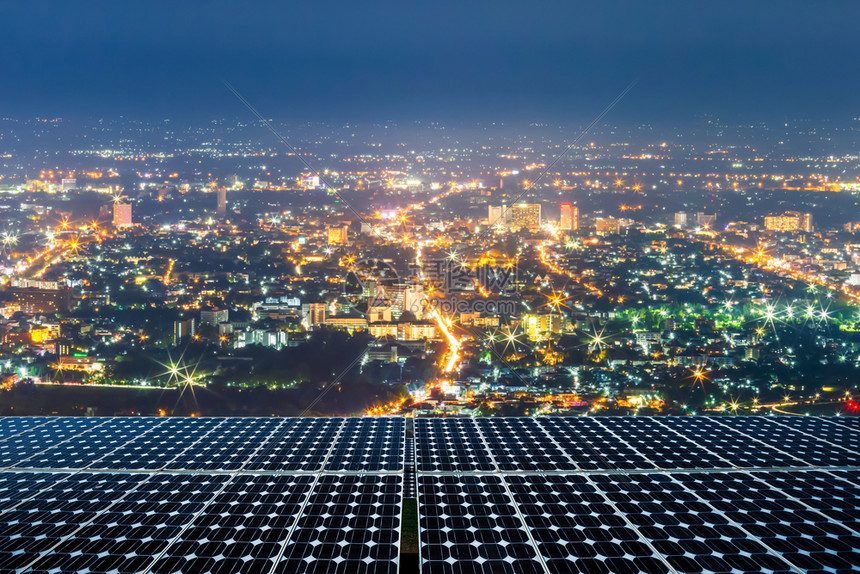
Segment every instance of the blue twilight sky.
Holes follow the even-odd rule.
[[[47,1],[5,2],[0,11],[0,117],[125,115],[158,118],[241,116],[248,115],[220,82],[225,77],[266,115],[282,119],[384,119],[581,120],[593,115],[634,79],[639,83],[613,114],[634,121],[680,123],[701,113],[750,120],[787,117],[860,117],[860,3],[855,0],[653,0],[558,0],[421,1],[395,0],[220,1],[173,0]]]

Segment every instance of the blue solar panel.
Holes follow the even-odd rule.
[[[860,535],[796,500],[789,498],[788,493],[780,491],[746,473],[715,473],[700,475],[678,475],[676,478],[730,520],[740,525],[744,530],[802,571],[847,571],[860,569]]]
[[[768,548],[669,475],[649,473],[624,475],[618,474],[592,475],[592,479],[615,506],[620,514],[628,519],[641,536],[678,572],[793,572],[791,565],[780,557],[778,553]],[[712,473],[688,474],[693,482]]]
[[[28,468],[81,469],[86,468],[133,439],[164,422],[166,419],[152,418],[119,418],[109,420],[104,424],[83,432],[67,440],[49,448],[15,465],[18,468]]]
[[[575,463],[582,470],[617,470],[656,469],[655,465],[617,437],[595,419],[582,417],[564,418],[541,418],[536,420]]]
[[[193,419],[170,418],[150,429],[104,457],[90,467],[94,469],[119,470],[147,470],[152,471],[161,470],[189,448],[193,448],[196,444],[220,425],[224,423],[225,419]],[[213,433],[213,437],[219,433]]]
[[[0,468],[6,468],[28,459],[57,444],[69,439],[90,429],[107,423],[108,419],[68,417],[70,418],[56,418],[46,424],[35,427],[0,442]]]
[[[833,443],[828,442],[823,438],[808,433],[795,430],[786,424],[775,422],[775,417],[721,417],[716,420],[721,424],[740,431],[756,440],[771,446],[807,463],[816,466],[855,466],[860,465],[860,451],[853,451]]]
[[[494,471],[496,467],[474,421],[470,419],[417,419],[415,422],[416,458],[418,472],[461,472]]]
[[[288,419],[262,444],[260,449],[249,459],[244,468],[251,471],[288,472],[320,472],[328,455],[338,437],[344,419],[338,418],[319,418],[317,419]]]
[[[505,477],[517,506],[550,573],[581,572],[671,572],[670,567],[616,510],[586,476],[513,475]]]
[[[423,475],[418,477],[418,499],[421,571],[432,574],[450,574],[462,572],[484,572],[488,574],[498,572],[544,572],[543,563],[517,508],[500,476],[445,476]]]
[[[46,424],[54,419],[50,417],[2,417],[0,420],[0,441],[40,425]]]
[[[27,499],[0,516],[0,572],[13,572],[28,566],[68,537],[73,537],[84,526],[149,477],[143,474],[129,474],[119,475],[103,473],[82,473],[73,475]]]
[[[283,549],[283,553],[274,572],[280,574],[329,572],[336,573],[374,573],[397,574],[399,561],[400,519],[402,511],[402,477],[398,475],[352,475],[322,475],[316,483],[297,523]]]
[[[704,417],[660,417],[653,420],[671,429],[706,449],[735,467],[746,468],[805,467],[807,464],[789,454],[776,449],[717,422],[715,419]]]
[[[360,419],[354,418],[345,420],[339,440],[335,444],[325,466],[325,470],[333,472],[354,471],[373,472],[394,471],[399,472],[403,470],[404,460],[404,448],[405,426],[402,418],[370,418]]]
[[[534,419],[512,418],[483,418],[476,421],[484,442],[488,447],[497,468],[501,471],[574,471],[578,468],[557,443]]]
[[[240,475],[233,479],[160,557],[151,570],[155,574],[166,574],[192,572],[201,574],[221,572],[240,573],[271,572],[308,495],[315,479],[310,475],[295,476],[279,475]]]
[[[404,496],[417,497],[421,570],[425,572],[552,572],[840,572],[860,569],[860,510],[859,425],[846,418],[696,417],[418,419],[270,418],[45,418],[0,420],[0,493],[0,572],[179,573],[398,572]]]

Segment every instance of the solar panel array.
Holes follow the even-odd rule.
[[[404,497],[417,498],[419,563],[422,572],[454,574],[462,572],[844,572],[860,569],[860,419],[801,417],[697,417],[412,419],[392,418],[98,418],[0,417],[0,572],[179,573],[402,572],[400,545],[404,520]]]

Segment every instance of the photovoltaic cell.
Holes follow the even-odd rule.
[[[788,426],[772,421],[773,417],[751,417],[720,417],[717,421],[721,424],[749,435],[755,439],[788,453],[805,462],[815,466],[855,466],[860,465],[860,451],[851,451],[836,445],[830,444],[820,438],[794,430]]]
[[[403,418],[349,418],[344,422],[340,438],[334,446],[325,466],[325,470],[331,472],[356,471],[371,472],[402,471],[404,463],[404,447],[405,427]]]
[[[465,472],[494,471],[496,468],[484,443],[475,423],[472,419],[416,419],[414,426],[417,469],[420,472]]]
[[[679,475],[677,478],[716,509],[741,526],[747,532],[803,571],[847,571],[860,569],[860,537],[854,532],[797,501],[789,499],[787,495],[745,473]]]
[[[574,471],[578,468],[534,419],[512,418],[483,418],[476,421],[485,442],[488,446],[495,462],[500,471]]]
[[[279,553],[296,520],[313,482],[312,475],[293,476],[281,475],[239,475],[230,482],[167,550],[150,571],[154,574],[193,573],[203,574],[230,573],[267,573],[271,571]]]
[[[668,566],[624,519],[584,475],[560,476],[514,475],[505,477],[517,506],[551,574],[574,573],[627,573],[642,572],[665,573],[671,571]]]
[[[418,499],[421,572],[432,574],[455,574],[463,572],[492,574],[499,573],[541,573],[545,570],[527,530],[500,476],[487,475],[475,476],[464,475],[448,476],[420,475],[418,479]]]
[[[274,572],[282,574],[304,573],[397,574],[399,559],[400,524],[402,510],[402,476],[398,475],[322,475],[314,486],[309,499],[286,545]]]

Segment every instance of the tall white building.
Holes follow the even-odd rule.
[[[220,187],[217,191],[217,209],[216,213],[218,218],[223,218],[226,214],[226,195],[227,191],[225,187]]]

